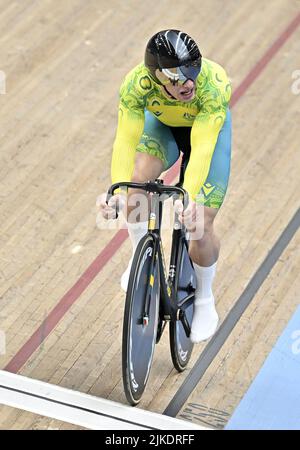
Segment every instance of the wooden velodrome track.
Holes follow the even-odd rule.
[[[121,377],[121,341],[124,298],[118,282],[130,255],[129,242],[114,230],[99,230],[96,225],[95,198],[109,186],[111,151],[116,125],[119,86],[124,75],[142,59],[146,41],[154,32],[168,27],[183,29],[196,39],[204,55],[222,64],[232,80],[234,92],[232,104],[234,134],[232,167],[229,191],[217,221],[217,231],[223,242],[214,288],[222,320],[227,315],[266,256],[299,208],[300,176],[299,128],[300,96],[292,92],[292,73],[299,68],[300,38],[300,0],[226,0],[187,1],[176,3],[166,0],[155,2],[155,7],[139,1],[55,0],[0,0],[0,68],[6,75],[6,95],[1,95],[0,238],[0,330],[6,335],[6,352],[0,356],[0,368],[97,396],[125,403]],[[220,351],[176,416],[218,428],[223,427],[252,381],[299,302],[300,235],[299,230],[286,247]],[[140,406],[151,411],[163,412],[177,392],[204,348],[205,344],[196,346],[188,371],[179,375],[173,368],[169,352],[167,332],[157,346],[150,381]],[[0,406],[0,428],[71,428],[73,426],[4,406]]]

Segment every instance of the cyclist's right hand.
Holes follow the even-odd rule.
[[[99,209],[99,211],[105,220],[116,219],[117,215],[116,210],[118,206],[118,211],[121,211],[124,207],[126,203],[126,195],[124,194],[118,194],[114,195],[109,199],[108,204],[106,203],[107,195],[106,193],[102,194],[97,198],[96,205]]]

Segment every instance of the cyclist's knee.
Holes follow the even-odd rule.
[[[203,234],[205,237],[209,237],[210,235],[214,234],[214,219],[205,217],[204,220]]]
[[[131,179],[132,182],[144,182],[158,178],[164,169],[163,162],[158,158],[152,155],[146,153],[142,153],[138,152],[136,154],[134,170]]]
[[[207,228],[203,227],[203,224],[201,224],[197,223],[192,231],[190,232],[189,233],[191,241],[197,241],[197,246],[201,246],[206,247],[207,243],[211,240],[214,234],[214,232],[213,228]]]
[[[197,205],[196,215],[192,229],[194,228],[193,233],[193,240],[198,240],[200,245],[206,245],[207,241],[211,240],[214,234],[214,220],[217,214],[217,210],[212,210],[212,208],[209,208],[202,205]]]

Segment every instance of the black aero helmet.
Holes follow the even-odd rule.
[[[199,74],[201,69],[201,61],[202,57],[198,47],[194,40],[187,34],[178,30],[169,29],[158,32],[148,42],[145,53],[145,65],[149,70],[155,81],[159,84],[166,84],[170,82],[174,83],[178,82],[182,84],[189,79],[195,80]]]

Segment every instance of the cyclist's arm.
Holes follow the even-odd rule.
[[[124,181],[131,181],[131,177],[134,169],[134,165],[136,148],[140,140],[144,127],[144,108],[143,99],[129,76],[127,77],[120,90],[120,99],[117,131],[113,147],[112,161],[111,166],[111,177],[113,183]]]
[[[139,114],[134,111],[129,110],[120,104],[117,132],[113,147],[113,151],[111,169],[112,182],[114,183],[122,181],[131,181],[131,177],[133,172],[136,148],[140,140],[144,127],[144,112]]]
[[[185,172],[184,182],[183,186],[194,200],[207,178],[209,171],[212,158],[220,131],[226,118],[226,114],[231,94],[231,86],[224,70],[218,65],[218,72],[212,74],[218,82],[217,87],[215,82],[210,85],[205,91],[201,99],[202,107],[193,124],[191,132],[191,152],[190,159]]]
[[[224,123],[226,115],[225,109],[220,109],[208,115],[200,113],[196,118],[191,131],[191,155],[185,172],[183,188],[187,190],[193,201],[206,180],[208,175],[213,154],[219,133]]]

